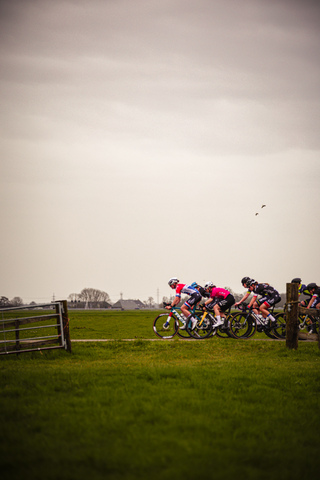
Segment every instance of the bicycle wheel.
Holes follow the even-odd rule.
[[[187,323],[186,328],[186,329],[189,335],[193,338],[198,340],[207,338],[211,335],[213,328],[212,322],[209,315],[204,316],[200,317],[193,315],[197,320],[196,328],[192,329],[192,323],[190,319]]]
[[[190,335],[184,324],[181,321],[177,319],[177,334],[180,338],[185,339],[190,339]]]
[[[156,317],[153,323],[153,330],[155,334],[159,337],[163,339],[169,339],[173,338],[176,334],[178,330],[178,323],[174,316],[167,313],[162,313]]]
[[[226,317],[227,321],[227,325],[225,319],[225,324],[220,326],[216,329],[216,335],[220,338],[233,338],[234,340],[235,336],[232,333],[230,329],[230,327],[231,319],[233,315],[230,315]]]
[[[285,339],[286,337],[286,319],[285,314],[284,312],[280,312],[275,315],[276,322],[277,326],[272,329],[272,333],[279,339]]]
[[[275,328],[271,328],[268,326],[264,326],[263,329],[263,331],[267,337],[273,339],[273,340],[278,339],[280,338],[273,333],[274,329]]]
[[[252,321],[250,315],[242,313],[234,314],[230,320],[230,329],[231,333],[235,338],[240,339],[246,339],[251,337],[255,334],[257,326],[256,323]]]
[[[299,330],[309,334],[310,333],[318,333],[318,322],[317,318],[305,315],[300,315],[298,319],[299,321]]]

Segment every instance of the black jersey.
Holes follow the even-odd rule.
[[[260,283],[262,284],[257,284],[254,288],[253,293],[265,297],[272,297],[278,295],[279,295],[278,291],[268,284],[264,283]]]

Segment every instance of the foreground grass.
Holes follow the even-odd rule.
[[[319,446],[319,407],[320,353],[316,343],[302,343],[297,351],[288,351],[282,342],[244,342],[220,339],[197,342],[148,342],[144,341],[73,344],[72,354],[61,351],[28,354],[1,358],[0,367],[1,396],[0,403],[1,438],[0,443],[2,479],[28,478],[71,479],[233,479],[311,480],[318,477],[317,459]]]

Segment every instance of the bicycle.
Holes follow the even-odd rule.
[[[298,314],[298,320],[299,324],[298,327],[300,331],[306,330],[306,333],[310,334],[313,333],[318,333],[318,327],[317,316],[310,316],[307,314]],[[280,338],[285,339],[286,337],[286,316],[285,312],[278,313],[275,318],[276,318],[278,326],[276,329],[276,333]]]
[[[314,333],[318,334],[318,320],[320,315],[320,311],[317,316],[313,316],[306,314],[300,314],[298,318],[299,322],[299,330],[306,330],[308,334]]]
[[[230,320],[230,329],[232,334],[235,338],[239,338],[246,339],[253,337],[256,332],[262,332],[266,334],[269,338],[274,339],[278,339],[282,338],[279,333],[278,328],[281,332],[281,324],[279,324],[276,317],[276,325],[271,325],[268,320],[264,319],[261,315],[255,313],[252,308],[248,309],[248,304],[243,303],[237,307],[241,310],[241,312],[233,315]],[[274,306],[269,312],[273,313]]]
[[[171,339],[176,335],[183,339],[191,338],[196,339],[203,339],[208,337],[211,333],[213,328],[210,319],[205,320],[197,313],[195,307],[191,310],[193,316],[198,320],[196,326],[193,330],[191,320],[187,321],[186,317],[181,313],[181,309],[177,307],[174,307],[170,309],[169,313],[162,313],[157,316],[153,323],[153,332],[159,337],[163,339]]]
[[[212,323],[213,329],[211,334],[209,335],[210,337],[215,335],[220,338],[235,338],[230,330],[230,320],[232,316],[231,311],[231,307],[229,307],[229,309],[224,312],[226,314],[226,318],[224,320],[224,324],[221,325],[217,327],[215,327],[217,320],[215,316],[213,311],[207,307],[206,308],[206,313],[209,317]]]

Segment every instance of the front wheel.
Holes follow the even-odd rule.
[[[164,313],[157,316],[153,323],[153,330],[155,334],[159,337],[163,339],[169,339],[173,338],[176,334],[178,329],[178,325],[177,322],[174,317],[169,314],[165,313]]]
[[[272,329],[272,334],[273,332],[277,339],[286,339],[286,320],[285,313],[281,312],[275,315],[276,322],[276,326]]]
[[[257,326],[256,322],[253,322],[249,314],[239,313],[232,316],[230,320],[230,330],[233,336],[238,339],[246,339],[251,337],[255,334]]]

